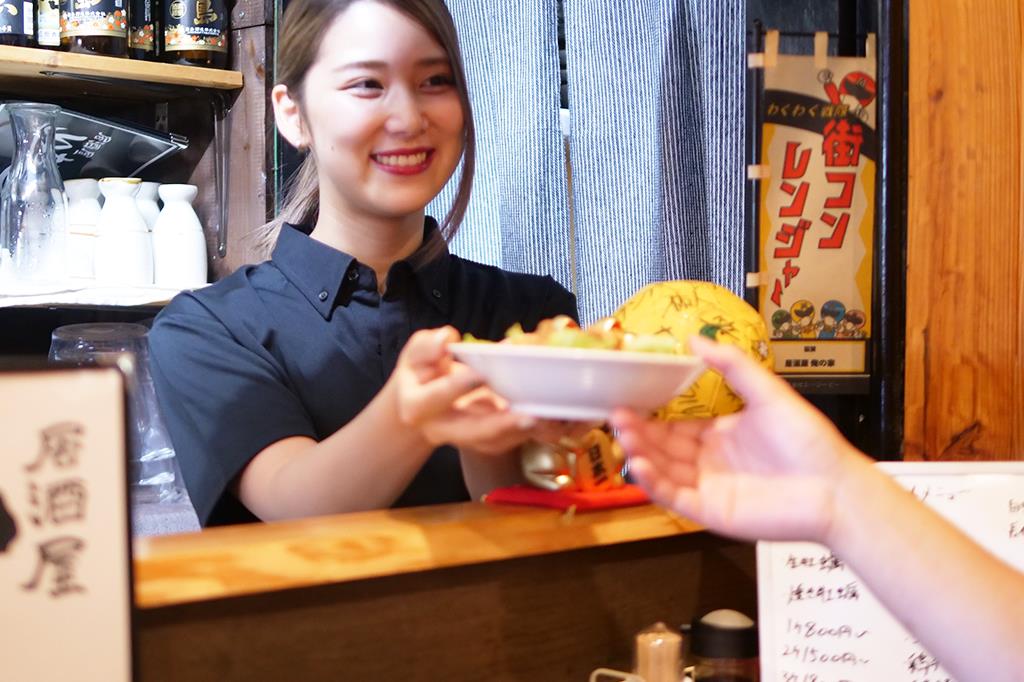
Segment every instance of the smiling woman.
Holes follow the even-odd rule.
[[[442,0],[292,0],[281,31],[279,80],[271,96],[281,136],[308,154],[278,218],[263,228],[271,259],[242,269],[211,287],[177,297],[157,318],[151,337],[153,372],[160,402],[197,515],[205,525],[466,500],[520,479],[515,450],[529,438],[557,439],[568,428],[512,412],[468,366],[453,360],[448,347],[462,332],[497,341],[513,323],[532,329],[540,320],[559,315],[577,316],[575,298],[551,277],[511,273],[453,256],[446,247],[466,212],[475,164],[474,126],[454,24]],[[462,174],[454,203],[440,225],[424,212],[462,162]]]
[[[278,84],[272,94],[280,132],[294,147],[307,152],[277,219],[267,225],[261,241],[270,250],[283,223],[313,223],[322,202],[331,201],[329,188],[321,184],[317,164],[328,163],[329,178],[351,185],[352,173],[368,170],[371,159],[378,170],[400,175],[429,175],[415,187],[401,188],[377,185],[386,203],[394,206],[407,196],[431,187],[430,199],[437,195],[463,156],[463,171],[453,204],[440,226],[446,241],[453,239],[469,202],[475,164],[475,132],[463,63],[453,23],[446,10],[429,1],[389,3],[319,0],[295,2],[289,7],[288,20],[282,28]],[[362,153],[359,159],[345,159],[325,128],[321,147],[311,139],[311,123],[344,121],[338,142]],[[375,147],[382,132],[391,133],[397,147]],[[446,144],[444,150],[421,143],[431,137]]]

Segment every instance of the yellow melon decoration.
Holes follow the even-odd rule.
[[[680,347],[687,348],[690,336],[701,335],[719,342],[736,345],[767,368],[773,367],[767,327],[761,315],[751,306],[728,290],[712,283],[699,281],[670,281],[648,285],[623,304],[614,315],[625,331],[637,334],[667,334],[682,342]],[[716,371],[708,370],[684,393],[675,398],[657,412],[657,417],[669,420],[708,417],[736,412],[744,404]]]

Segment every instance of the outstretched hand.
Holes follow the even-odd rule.
[[[612,420],[623,446],[631,458],[631,471],[655,501],[724,534],[747,539],[825,541],[833,518],[833,491],[846,470],[868,460],[848,444],[831,422],[801,397],[784,381],[732,346],[694,337],[690,347],[712,369],[717,370],[746,403],[741,412],[711,419],[665,422],[645,419],[627,410],[617,411]]]

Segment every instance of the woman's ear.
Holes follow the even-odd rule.
[[[310,142],[302,116],[298,100],[290,94],[287,86],[280,84],[273,86],[271,98],[275,116],[276,125],[281,135],[291,144],[299,150],[303,150],[309,147]]]

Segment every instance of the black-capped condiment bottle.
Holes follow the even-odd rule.
[[[695,682],[759,682],[758,638],[756,624],[747,616],[739,612],[727,609],[719,609],[706,614],[692,623],[690,631],[690,657],[693,665],[692,678]]]
[[[158,8],[155,0],[129,0],[129,58],[150,61],[155,61],[159,59],[160,29]]]
[[[125,0],[61,0],[60,22],[61,26],[61,49],[70,52],[94,54],[117,57],[127,57],[128,37],[128,10]]]
[[[228,64],[229,18],[227,3],[223,0],[164,0],[163,21],[163,61],[178,64],[217,68],[226,68]]]
[[[0,0],[0,45],[23,47],[36,47],[35,26],[35,0]]]

